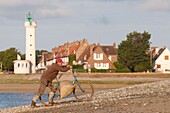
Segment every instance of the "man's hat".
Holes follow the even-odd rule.
[[[59,63],[63,63],[62,59],[61,58],[57,58],[56,61],[56,63],[61,62]]]

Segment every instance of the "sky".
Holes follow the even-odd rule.
[[[170,50],[170,0],[5,0],[1,0],[0,5],[0,34],[1,32],[0,41],[0,51],[3,51],[12,47],[15,47],[20,52],[24,54],[25,52],[25,30],[24,23],[26,20],[26,15],[31,12],[33,20],[37,22],[36,35],[36,50],[48,50],[50,53],[53,48],[63,44],[67,42],[71,42],[84,39],[88,40],[90,44],[95,43],[100,43],[100,45],[112,45],[115,41],[118,47],[122,40],[126,40],[126,35],[134,31],[142,33],[146,31],[151,34],[151,46],[162,47],[167,46]]]

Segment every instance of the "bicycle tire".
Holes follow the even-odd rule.
[[[76,99],[76,100],[81,102],[82,101],[87,101],[92,100],[92,98],[94,94],[94,90],[93,85],[89,82],[78,82],[76,85],[74,91],[73,89],[73,94]]]

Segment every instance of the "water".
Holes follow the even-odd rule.
[[[20,106],[26,105],[30,105],[33,97],[34,95],[35,94],[27,93],[0,93],[0,109],[5,108]],[[45,99],[44,101],[48,101],[47,100],[47,95],[44,94],[42,98]],[[36,103],[40,103],[39,101]]]
[[[0,109],[5,108],[20,106],[26,105],[30,105],[33,97],[35,95],[32,93],[0,93]],[[48,100],[48,96],[47,94],[43,94],[42,99],[47,102]],[[54,98],[55,101],[57,98],[57,93]],[[73,97],[72,93],[69,97],[68,95],[68,98]],[[40,103],[38,100],[37,104]]]

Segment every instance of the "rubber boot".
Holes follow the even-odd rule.
[[[36,103],[37,102],[32,101],[31,106],[33,108],[37,108],[41,106],[37,106]]]
[[[49,95],[49,106],[53,106],[54,102],[53,104],[54,92],[50,92]]]
[[[41,106],[36,106],[36,102],[38,101],[39,97],[38,95],[35,95],[32,100],[31,107],[34,108],[40,107]]]

